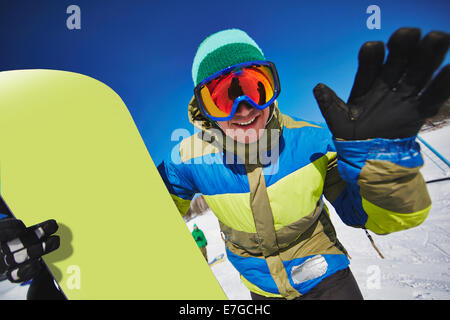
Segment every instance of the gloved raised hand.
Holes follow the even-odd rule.
[[[55,250],[59,247],[60,241],[59,237],[51,234],[57,232],[58,226],[55,220],[49,220],[39,224],[27,228],[21,220],[10,218],[0,219],[0,275],[6,273],[9,281],[18,283],[30,280],[38,274],[42,267],[41,257],[46,254]]]
[[[433,73],[437,70],[444,59],[450,43],[450,34],[438,31],[430,32],[421,40],[421,29],[411,28],[403,28],[396,31],[390,38],[387,45],[389,51],[388,58],[384,61],[385,52],[383,42],[366,42],[359,51],[359,66],[348,101],[344,103],[332,90],[323,84],[318,84],[313,91],[321,111],[334,137],[349,140],[361,140],[375,138],[384,138],[389,139],[410,137],[415,136],[426,119],[436,114],[440,108],[450,96],[450,65],[446,65],[432,81]]]

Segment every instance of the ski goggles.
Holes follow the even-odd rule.
[[[278,76],[274,63],[267,61],[252,61],[231,66],[212,75],[201,82],[195,87],[194,92],[197,101],[203,112],[208,118],[218,121],[226,121],[232,119],[240,103],[245,101],[253,107],[260,110],[265,109],[273,103],[280,93],[280,85]]]

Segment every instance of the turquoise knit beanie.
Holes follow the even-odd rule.
[[[193,62],[192,71],[193,82],[195,86],[209,76],[232,65],[250,61],[266,60],[262,51],[253,39],[248,36],[244,31],[237,29],[228,29],[213,34],[206,38],[199,46]]]

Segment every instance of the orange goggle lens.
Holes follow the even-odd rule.
[[[211,116],[217,118],[224,118],[229,116],[232,111],[235,100],[239,97],[244,95],[250,98],[256,104],[262,106],[272,99],[276,90],[274,77],[270,68],[262,65],[241,68],[222,75],[202,85],[200,89],[200,96],[206,113]]]

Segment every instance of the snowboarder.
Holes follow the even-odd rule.
[[[379,234],[385,234],[417,226],[424,221],[430,209],[431,201],[419,170],[423,162],[415,137],[425,119],[435,114],[449,97],[450,66],[446,66],[432,79],[433,74],[444,60],[449,44],[449,35],[442,32],[431,32],[421,39],[420,29],[402,28],[392,35],[387,45],[389,53],[385,62],[383,42],[368,42],[360,48],[358,72],[347,103],[338,98],[332,90],[320,83],[312,90],[329,129],[281,114],[276,99],[280,93],[280,84],[274,63],[268,62],[259,46],[244,31],[233,29],[213,34],[200,44],[194,60],[192,71],[195,90],[188,107],[190,120],[201,131],[180,142],[179,159],[169,159],[157,166],[180,212],[185,214],[195,193],[202,193],[219,220],[226,242],[228,259],[239,272],[254,299],[274,298],[293,299],[361,299],[361,293],[351,273],[346,252],[338,240],[323,201],[323,196],[332,204],[343,221],[350,226],[368,229]],[[0,274],[6,274],[10,281],[23,282],[35,277],[42,270],[42,263],[35,263],[43,255],[57,248],[60,242],[51,236],[55,231],[55,223],[49,222],[30,228],[10,219],[0,219]]]
[[[207,251],[207,241],[205,236],[202,230],[198,228],[199,227],[195,224],[194,223],[192,234],[199,248],[207,262],[208,262]]]
[[[436,114],[450,93],[450,65],[445,66],[433,80],[433,75],[445,57],[449,44],[449,35],[443,32],[431,32],[421,39],[421,29],[403,27],[393,34],[386,45],[389,51],[386,61],[384,44],[380,42],[367,42],[360,48],[358,69],[348,101],[344,103],[327,85],[319,84],[312,91],[329,128],[281,114],[276,100],[280,92],[280,83],[274,63],[268,61],[255,41],[242,30],[231,29],[218,32],[205,39],[198,48],[192,66],[194,93],[188,107],[190,122],[201,131],[180,142],[178,158],[164,160],[158,168],[180,212],[185,214],[194,195],[200,192],[219,220],[221,231],[225,234],[227,258],[239,272],[253,299],[363,299],[360,290],[349,268],[349,260],[345,249],[340,243],[330,220],[324,197],[331,203],[344,223],[353,227],[367,229],[378,234],[386,234],[414,227],[425,221],[432,202],[419,170],[423,163],[418,145],[415,141],[417,133],[426,118]]]

